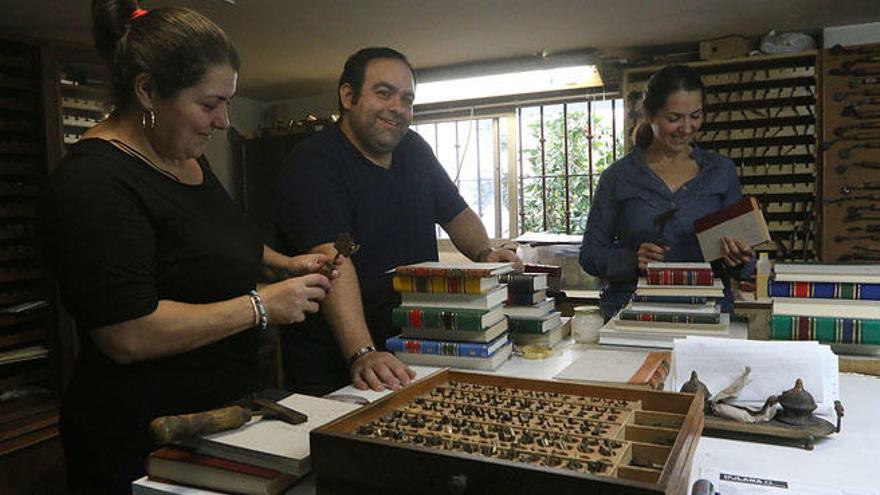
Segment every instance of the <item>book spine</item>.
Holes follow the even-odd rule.
[[[485,278],[494,276],[489,269],[475,268],[433,268],[419,267],[403,266],[395,269],[393,274],[397,275],[427,277],[433,276],[448,277],[456,277]]]
[[[266,479],[272,479],[282,474],[275,470],[271,469],[213,456],[198,453],[176,447],[164,447],[151,453],[148,458],[161,459],[174,462],[191,464],[234,472]],[[148,475],[151,470],[151,465],[148,461],[147,468]]]
[[[859,344],[870,345],[880,345],[880,320],[868,319],[821,317],[800,316],[792,315],[773,315],[771,321],[771,330],[770,339],[775,340],[815,340],[824,343]]]
[[[713,285],[714,279],[713,272],[709,269],[686,270],[688,269],[653,269],[649,268],[647,271],[647,280],[649,284],[656,285],[705,285],[709,286]]]
[[[482,278],[469,277],[429,276],[415,276],[393,275],[393,289],[397,292],[451,293],[457,293],[482,294],[481,286]]]
[[[821,299],[864,300],[880,300],[880,284],[839,283],[823,282],[796,282],[770,281],[770,297],[816,298]]]
[[[534,284],[535,277],[533,275],[523,274],[505,274],[500,277],[500,282],[508,284],[508,290],[509,294],[526,294],[530,295],[535,291]]]
[[[427,340],[405,339],[397,337],[393,337],[386,340],[386,346],[387,350],[397,353],[411,353],[428,354],[463,357],[490,357],[490,344],[469,343]]]
[[[690,296],[671,296],[649,295],[636,295],[632,297],[634,302],[649,303],[667,303],[690,304],[705,304],[710,299],[706,297]]]
[[[482,322],[483,312],[458,310],[454,311],[438,308],[413,308],[397,307],[392,310],[392,325],[396,328],[406,327],[445,330],[473,330],[477,331],[482,329]]]
[[[534,300],[533,292],[529,292],[531,293],[524,294],[508,293],[508,297],[506,301],[506,305],[526,306],[530,306],[536,303]]]
[[[686,324],[718,324],[720,321],[720,314],[695,314],[673,313],[648,313],[633,311],[621,311],[620,316],[620,320],[634,321],[657,322],[679,323]]]
[[[546,320],[524,319],[508,318],[508,328],[511,332],[528,333],[543,333],[543,329],[545,321]]]
[[[645,385],[654,390],[662,390],[670,369],[671,354],[668,352],[650,352],[640,368],[630,379],[628,383],[634,385]]]

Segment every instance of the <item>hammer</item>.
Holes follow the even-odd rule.
[[[233,405],[204,412],[171,416],[163,416],[153,419],[149,426],[149,434],[156,444],[160,445],[169,444],[179,440],[239,428],[256,416],[260,416],[264,419],[268,418],[281,420],[291,424],[299,424],[307,421],[309,417],[298,411],[282,406],[271,400],[252,394]]]

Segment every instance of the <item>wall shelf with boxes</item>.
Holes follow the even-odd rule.
[[[69,145],[77,141],[84,132],[105,118],[108,110],[109,92],[109,82],[102,67],[96,64],[60,61],[59,69],[59,84],[61,96],[61,113],[64,145]]]
[[[755,196],[761,202],[775,246],[775,259],[809,261],[819,258],[818,225],[817,178],[821,170],[817,147],[819,131],[817,109],[817,56],[815,52],[799,52],[791,54],[759,56],[726,60],[688,63],[701,74],[706,92],[705,119],[696,142],[701,147],[729,157],[736,165],[744,194]],[[642,90],[649,77],[660,67],[646,67],[627,70],[624,74],[623,92],[626,98],[627,111],[625,125],[628,133],[639,119],[638,104]]]

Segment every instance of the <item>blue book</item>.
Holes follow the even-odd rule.
[[[880,300],[880,284],[872,283],[798,282],[771,281],[769,285],[769,297],[819,298],[824,299],[863,300]]]
[[[391,337],[386,340],[386,349],[391,352],[401,353],[427,354],[466,357],[489,357],[508,343],[508,333],[506,332],[495,339],[487,343],[458,342],[421,339],[407,339],[399,337]]]

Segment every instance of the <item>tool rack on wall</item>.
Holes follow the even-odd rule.
[[[823,262],[880,262],[880,44],[846,47],[837,46],[822,51],[822,110],[824,135],[822,154],[825,165],[822,184],[822,218]]]
[[[705,119],[697,139],[700,147],[728,157],[734,161],[744,194],[755,196],[761,203],[775,246],[776,260],[811,261],[818,258],[817,179],[820,164],[817,160],[817,55],[813,51],[781,55],[767,55],[727,60],[688,63],[701,75],[705,90]],[[629,134],[640,117],[638,105],[645,82],[659,67],[645,67],[625,70],[623,89],[627,108],[625,127]]]

